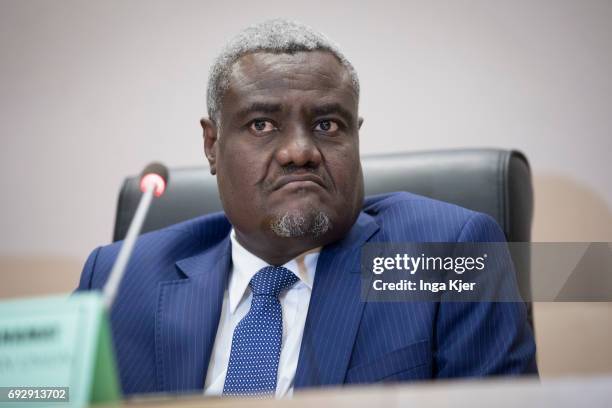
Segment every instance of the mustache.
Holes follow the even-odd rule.
[[[329,188],[331,184],[327,176],[320,166],[311,166],[307,165],[303,166],[299,166],[294,164],[289,164],[280,168],[277,174],[267,180],[264,184],[267,189],[274,190],[288,178],[293,176],[296,177],[304,177],[305,179],[309,179],[320,184],[325,188]]]
[[[284,176],[288,175],[299,174],[311,173],[320,176],[318,171],[316,167],[307,165],[305,166],[298,166],[294,164],[289,164],[280,168],[280,176]]]

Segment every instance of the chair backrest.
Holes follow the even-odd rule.
[[[521,152],[496,149],[460,149],[377,155],[362,157],[366,195],[397,191],[406,191],[457,204],[467,208],[488,214],[495,218],[503,230],[509,242],[530,242],[533,208],[533,195],[530,168],[526,158]],[[201,215],[222,210],[215,177],[209,174],[208,167],[170,169],[168,188],[164,196],[154,201],[142,232],[154,230]],[[114,241],[123,239],[137,206],[140,195],[137,176],[127,177],[120,191],[114,233]],[[524,250],[519,254],[513,254],[519,287],[524,298],[528,299],[530,294],[529,256]]]

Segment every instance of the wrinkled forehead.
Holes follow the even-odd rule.
[[[346,109],[357,109],[358,103],[358,96],[354,89],[349,71],[332,53],[325,51],[301,51],[290,54],[284,53],[258,52],[245,55],[240,58],[233,64],[228,87],[225,93],[222,106],[232,108],[240,104],[267,98],[274,98],[286,100],[304,99],[324,99],[328,102],[333,102],[345,105]]]

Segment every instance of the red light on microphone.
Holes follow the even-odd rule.
[[[148,173],[141,177],[140,185],[140,189],[143,193],[147,191],[147,187],[153,182],[155,186],[154,195],[159,198],[164,192],[166,188],[166,184],[163,178],[159,174],[153,173]]]

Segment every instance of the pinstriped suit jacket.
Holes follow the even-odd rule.
[[[381,302],[364,303],[360,299],[360,247],[367,242],[495,242],[504,240],[503,234],[492,218],[460,207],[407,193],[394,193],[366,198],[363,209],[353,227],[345,238],[324,248],[320,254],[294,382],[295,389],[316,386],[387,381],[410,381],[434,378],[467,377],[537,373],[534,338],[527,321],[523,303]],[[125,394],[156,392],[202,392],[217,328],[231,260],[229,233],[231,226],[222,212],[198,218],[143,235],[138,241],[111,315],[111,322],[122,387]],[[95,249],[85,264],[78,290],[100,289],[105,282],[119,249],[118,243]]]

